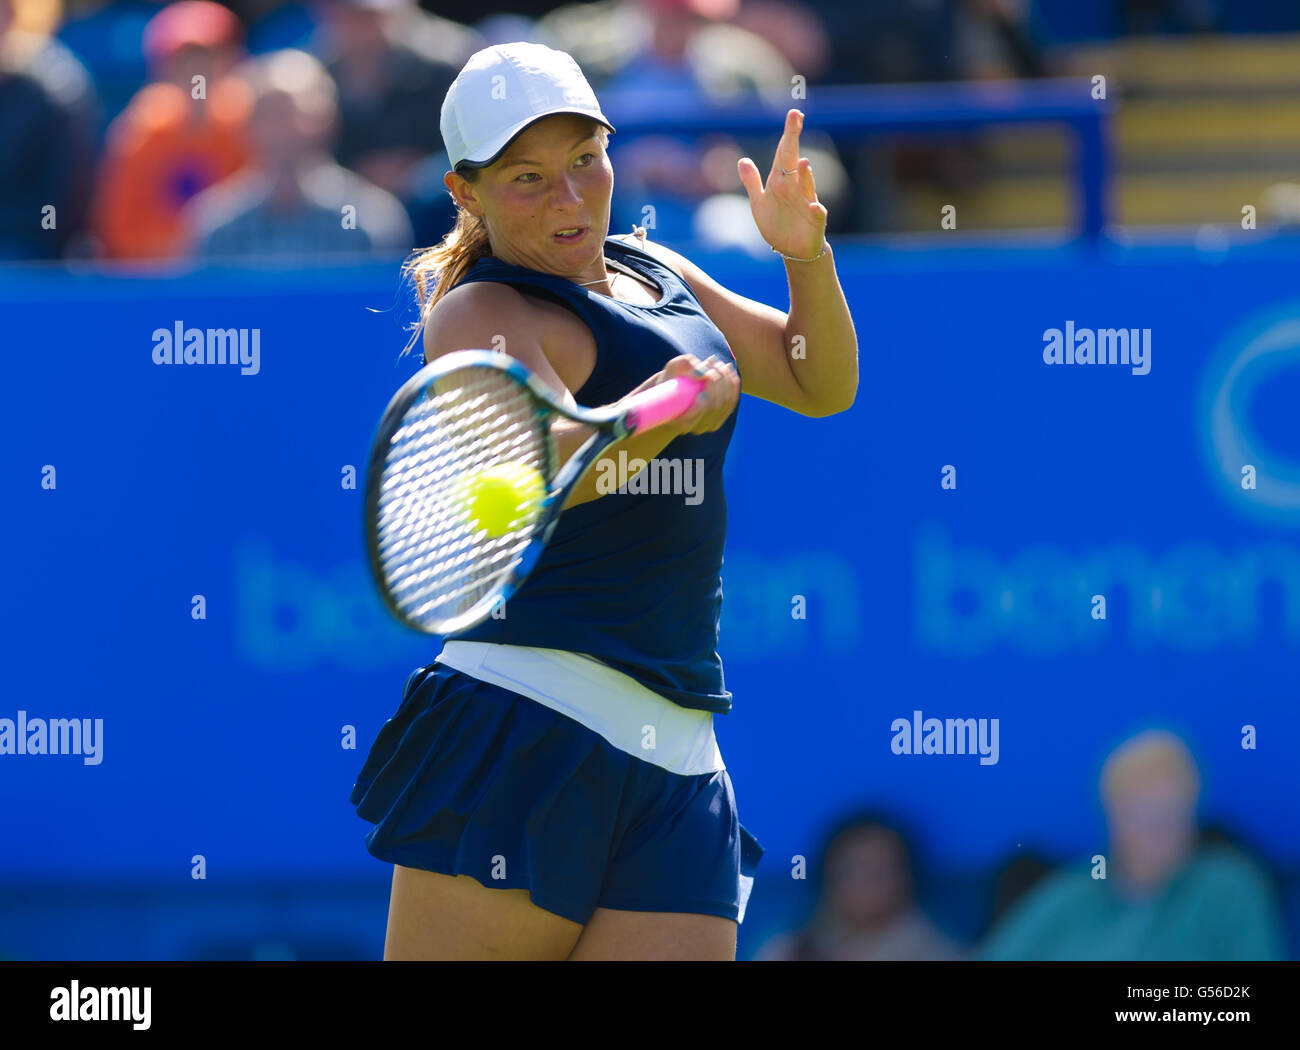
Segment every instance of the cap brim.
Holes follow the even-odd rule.
[[[558,109],[543,114],[531,116],[522,122],[506,130],[483,147],[480,154],[489,154],[486,159],[464,158],[455,165],[456,168],[484,168],[496,162],[523,131],[538,121],[555,115],[570,114],[591,118],[604,126],[612,133],[616,133],[616,129],[604,117],[589,111],[574,109]]]

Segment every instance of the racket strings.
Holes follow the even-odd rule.
[[[531,541],[539,509],[523,514],[499,535],[491,535],[472,518],[470,483],[487,467],[501,462],[525,463],[545,478],[548,462],[545,432],[532,395],[510,376],[492,368],[468,368],[439,378],[409,407],[390,438],[381,481],[376,532],[379,557],[393,600],[411,620],[424,624],[445,623],[467,615],[499,590]]]

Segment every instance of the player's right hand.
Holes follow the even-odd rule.
[[[681,355],[670,360],[656,378],[655,384],[682,376],[700,379],[705,383],[693,406],[682,415],[663,425],[672,429],[678,435],[690,433],[699,434],[716,430],[728,419],[737,406],[741,387],[740,377],[734,364],[711,357],[701,358],[691,355]]]

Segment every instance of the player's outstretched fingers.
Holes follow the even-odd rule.
[[[761,174],[752,159],[748,157],[742,157],[738,162],[738,175],[751,204],[756,204],[764,192],[764,187]]]
[[[805,198],[810,202],[817,200],[815,181],[810,160],[806,157],[799,160],[799,184]]]

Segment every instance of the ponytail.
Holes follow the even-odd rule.
[[[414,280],[420,317],[403,353],[407,353],[417,341],[430,311],[440,298],[453,288],[479,260],[492,254],[485,221],[458,204],[456,222],[440,243],[417,253],[402,266],[403,276]],[[477,179],[478,171],[471,168],[458,172],[470,183]]]

